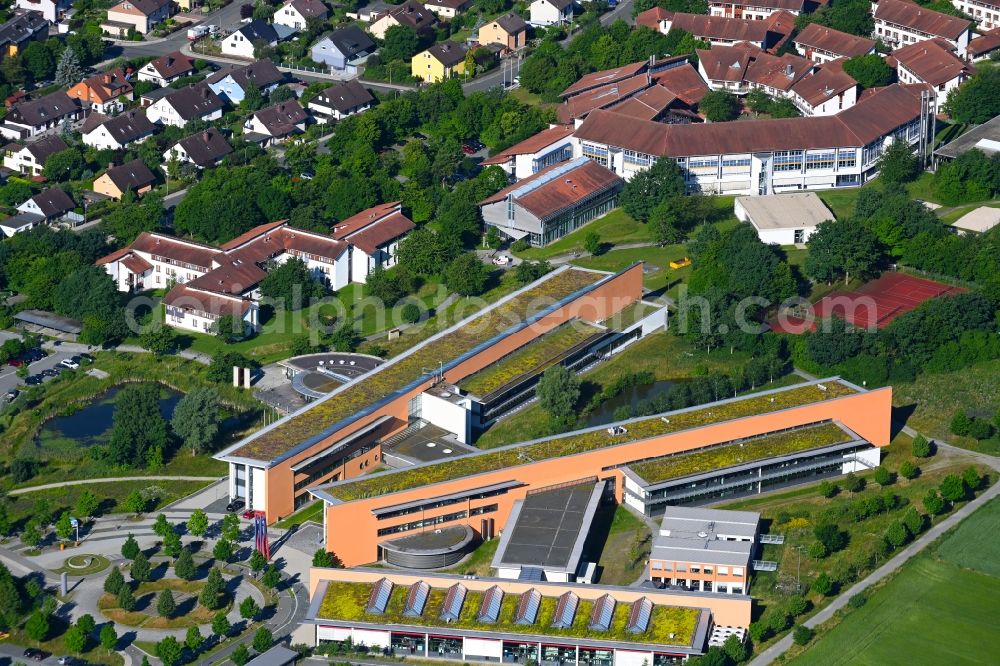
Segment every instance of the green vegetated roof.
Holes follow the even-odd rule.
[[[478,318],[405,355],[395,362],[386,365],[300,414],[257,436],[230,455],[262,460],[269,460],[398,390],[422,376],[428,368],[437,368],[440,362],[449,362],[468,352],[517,323],[521,322],[543,303],[560,300],[604,278],[608,274],[574,269],[569,269],[552,275],[548,279],[484,313]]]
[[[764,459],[832,445],[850,441],[854,438],[833,422],[819,425],[763,436],[743,442],[682,454],[652,459],[639,463],[629,465],[630,469],[648,483],[655,483],[756,461]]]
[[[607,632],[589,630],[593,601],[580,599],[572,626],[564,629],[553,628],[552,624],[558,600],[557,596],[542,596],[537,618],[533,625],[515,625],[514,618],[520,594],[504,594],[497,623],[480,623],[477,618],[484,592],[468,591],[458,621],[446,622],[439,618],[448,588],[431,588],[423,613],[417,617],[403,616],[410,586],[394,585],[385,614],[367,614],[366,607],[374,584],[330,581],[318,613],[318,619],[422,627],[434,627],[515,634],[561,636],[594,640],[623,641],[651,644],[688,646],[692,643],[701,610],[694,608],[654,604],[647,631],[640,633],[628,633],[627,628],[631,603],[617,603],[610,628]],[[535,588],[544,594],[545,588]]]
[[[557,457],[567,456],[739,418],[768,413],[812,403],[820,402],[855,393],[857,389],[838,381],[823,383],[825,390],[815,384],[801,385],[770,393],[753,395],[727,402],[714,403],[662,417],[656,416],[626,424],[627,433],[613,437],[603,428],[570,433],[523,445],[497,449],[435,464],[359,478],[328,487],[326,492],[344,502],[378,496],[481,473],[498,470]]]
[[[476,396],[483,397],[527,373],[547,367],[558,356],[597,333],[600,329],[581,320],[573,320],[533,341],[501,360],[464,380],[459,384],[462,389]]]
[[[637,301],[601,323],[615,330],[623,330],[655,311],[658,307],[639,301]]]

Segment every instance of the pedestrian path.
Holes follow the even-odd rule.
[[[20,495],[33,492],[69,486],[106,483],[129,481],[133,481],[137,479],[156,481],[218,481],[219,477],[185,476],[169,476],[118,477],[106,477],[66,481],[19,488],[8,491],[8,495]]]

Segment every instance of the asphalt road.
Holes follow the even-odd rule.
[[[13,664],[19,662],[27,664],[32,664],[37,663],[52,666],[58,666],[58,657],[63,655],[54,655],[47,658],[40,662],[28,659],[23,656],[24,648],[12,645],[4,644],[0,644],[0,665]]]
[[[0,395],[6,394],[9,391],[16,388],[20,390],[24,389],[23,380],[16,376],[16,372],[17,368],[4,364],[0,369]],[[64,359],[73,356],[74,354],[60,351],[52,354],[40,360],[33,363],[29,366],[30,374],[37,374],[42,371],[54,367]],[[52,378],[46,378],[46,382]]]

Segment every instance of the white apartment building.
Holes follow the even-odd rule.
[[[962,12],[974,18],[978,27],[983,31],[988,31],[1000,27],[1000,1],[994,0],[951,0],[953,5]]]
[[[860,186],[877,175],[877,160],[892,140],[904,140],[913,145],[920,141],[921,133],[929,131],[929,117],[921,114],[920,90],[895,84],[834,115],[694,125],[669,125],[630,118],[625,123],[620,115],[604,110],[592,112],[574,133],[574,155],[590,157],[626,179],[647,168],[659,157],[673,157],[684,170],[689,191],[758,195],[804,190]]]
[[[817,3],[806,0],[749,0],[745,2],[720,2],[714,1],[709,3],[709,15],[730,18],[740,18],[754,20],[764,20],[777,11],[785,11],[796,16],[816,8]]]
[[[903,0],[879,0],[872,5],[875,28],[872,38],[879,38],[891,48],[898,48],[913,43],[936,38],[940,38],[949,42],[959,57],[964,58],[971,36],[971,23],[964,19],[934,11],[922,6]]]
[[[515,180],[521,180],[554,164],[571,159],[573,154],[572,137],[574,127],[566,125],[555,125],[532,136],[525,140],[498,153],[483,161],[483,166],[498,165]]]

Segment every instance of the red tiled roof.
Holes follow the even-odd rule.
[[[669,17],[671,13],[664,9],[659,7],[653,7],[637,15],[635,20],[636,26],[647,27],[658,32],[660,21]]]
[[[195,289],[185,284],[177,284],[163,297],[162,304],[189,310],[221,316],[228,315],[234,315],[242,318],[251,307],[250,301],[245,299],[224,296]]]
[[[480,206],[502,201],[509,195],[513,195],[514,201],[539,219],[544,220],[574,204],[598,193],[610,189],[623,180],[610,170],[591,160],[581,160],[580,165],[553,178],[549,174],[556,169],[566,169],[567,163],[556,164],[540,171],[500,191],[480,202]],[[535,187],[526,187],[537,181],[543,181]],[[623,117],[618,114],[612,114],[619,120]]]
[[[857,85],[856,81],[844,71],[842,66],[843,58],[816,67],[811,73],[806,75],[793,86],[792,91],[804,99],[809,105],[814,107],[839,94]]]
[[[675,12],[671,20],[671,28],[683,29],[698,38],[704,37],[713,39],[739,41],[746,41],[759,44],[765,41],[769,28],[770,18],[766,21],[760,21],[737,18],[712,16],[679,12]]]
[[[415,224],[408,218],[401,213],[396,212],[375,222],[348,236],[346,240],[366,253],[370,255],[374,254],[378,248],[389,243],[415,228]]]
[[[121,264],[131,272],[135,274],[140,275],[145,272],[152,269],[154,266],[140,256],[132,252],[128,252],[121,260]]]
[[[932,39],[914,43],[898,49],[892,53],[898,65],[904,67],[918,77],[922,81],[935,86],[941,85],[956,78],[969,71],[969,67],[950,50],[936,40]]]
[[[380,204],[355,214],[342,221],[337,223],[332,227],[331,234],[333,238],[341,240],[380,219],[400,210],[401,201],[394,201]]]
[[[194,71],[194,59],[183,54],[179,51],[175,51],[161,56],[154,60],[150,63],[151,67],[164,79],[169,79]]]
[[[654,85],[634,96],[610,107],[610,110],[622,115],[648,120],[654,120],[664,112],[678,97],[666,88],[660,85]]]
[[[627,98],[651,85],[650,77],[645,74],[638,74],[633,77],[588,90],[584,92],[568,98],[557,109],[557,116],[560,122],[570,123],[575,119],[584,117],[595,109],[603,108]]]
[[[914,3],[901,0],[879,0],[875,6],[874,17],[883,21],[912,28],[918,31],[951,39],[956,39],[966,30],[970,28],[971,21],[932,10]]]
[[[797,55],[787,53],[779,57],[766,53],[760,53],[753,56],[747,68],[746,80],[753,83],[784,91],[788,90],[814,67],[814,62]]]
[[[996,28],[984,34],[971,40],[968,46],[968,51],[971,57],[978,57],[1000,48],[1000,28]]]
[[[696,106],[710,89],[695,69],[689,62],[683,66],[671,68],[662,72],[653,74],[653,81],[666,88],[686,104],[690,106]]]
[[[235,249],[264,234],[287,224],[287,220],[280,220],[259,225],[222,245],[220,250],[227,251]]]
[[[590,89],[603,86],[630,78],[642,71],[648,66],[648,61],[639,61],[615,68],[598,71],[585,75],[562,92],[559,96],[566,97],[575,95]]]
[[[155,255],[162,256],[176,261],[201,267],[207,271],[211,269],[213,259],[218,253],[217,249],[206,245],[159,234],[143,232],[133,242],[129,248]]]
[[[231,255],[218,255],[215,260],[218,266],[205,274],[186,283],[193,288],[216,293],[236,295],[242,295],[251,290],[266,277],[266,272],[253,261],[242,258],[238,252]]]
[[[794,37],[796,44],[817,49],[846,57],[853,57],[867,54],[874,48],[875,44],[873,40],[832,29],[816,23],[811,23]]]
[[[483,161],[481,165],[503,164],[516,155],[532,154],[573,134],[574,129],[572,125],[555,125],[536,134],[498,153]]]

